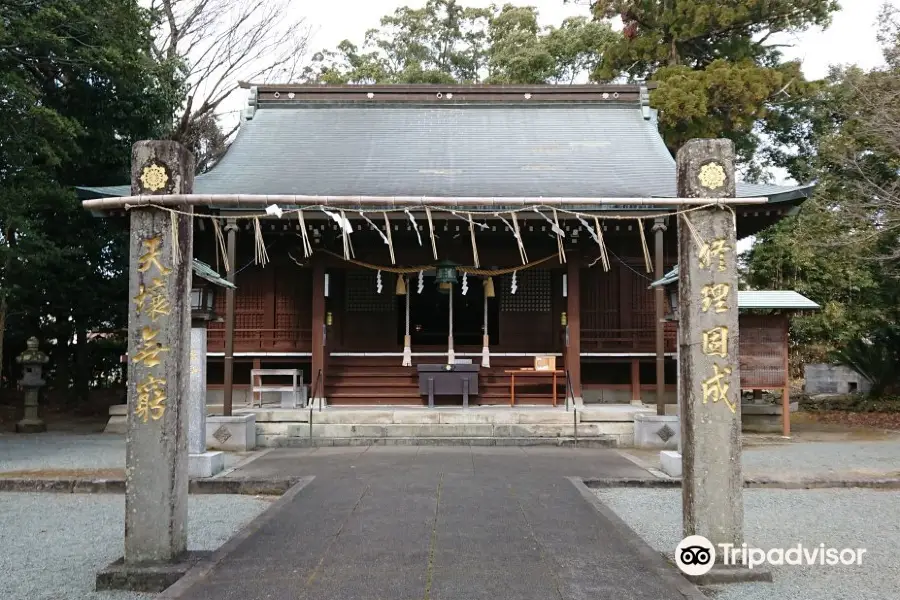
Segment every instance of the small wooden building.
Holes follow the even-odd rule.
[[[484,198],[483,207],[431,213],[420,209],[359,213],[348,210],[313,210],[252,220],[241,209],[209,208],[210,213],[228,223],[221,238],[210,220],[196,219],[195,256],[235,280],[233,356],[227,357],[225,320],[210,324],[208,376],[213,403],[219,390],[231,388],[236,396],[248,393],[252,368],[300,368],[312,394],[334,405],[422,405],[415,365],[446,362],[449,358],[481,364],[487,347],[489,367],[483,367],[477,404],[509,403],[509,369],[533,365],[535,356],[555,355],[557,368],[566,369],[573,397],[609,401],[652,400],[660,385],[674,403],[675,326],[663,323],[664,301],[648,285],[674,266],[677,254],[675,209],[649,205],[590,205],[579,211],[522,207],[519,198],[675,198],[675,162],[661,139],[646,88],[633,85],[528,86],[337,86],[259,85],[250,88],[250,100],[234,143],[212,170],[196,177],[195,194],[299,194],[319,196],[395,196]],[[812,188],[738,184],[738,197],[767,197],[767,203],[735,207],[739,238],[752,235],[798,209]],[[547,389],[531,383],[516,393],[517,403],[549,403]],[[129,195],[128,186],[80,189],[84,198]],[[442,266],[456,271],[455,286],[436,285]],[[216,296],[216,313],[226,317],[226,294]],[[411,366],[403,366],[407,334]]]

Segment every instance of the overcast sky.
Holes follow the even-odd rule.
[[[826,30],[815,28],[797,36],[786,36],[776,42],[792,44],[782,52],[789,58],[800,58],[805,73],[809,79],[824,77],[832,64],[856,64],[867,69],[881,63],[881,55],[875,37],[875,24],[879,8],[884,0],[841,0],[842,10],[834,16],[832,25]],[[304,18],[312,33],[309,45],[309,54],[322,49],[332,49],[345,38],[361,44],[366,30],[377,27],[381,17],[401,6],[422,7],[426,0],[365,0],[337,1],[323,2],[294,2],[292,8],[298,18]],[[494,0],[495,4],[509,3],[515,5],[537,7],[543,25],[559,25],[565,17],[589,14],[588,0],[565,3],[561,0]],[[240,90],[222,107],[227,119],[234,118],[246,104],[247,92]],[[465,6],[488,7],[492,0],[463,0]],[[890,0],[895,4],[900,4],[900,0]]]
[[[826,75],[829,64],[855,63],[865,67],[871,67],[880,63],[880,55],[875,39],[874,25],[882,0],[841,0],[844,9],[834,17],[832,26],[827,30],[811,30],[788,42],[796,45],[784,51],[789,57],[803,60],[805,74],[812,79]],[[353,2],[295,2],[297,14],[305,17],[314,34],[309,47],[313,51],[332,47],[344,39],[361,42],[366,30],[377,26],[381,16],[392,13],[399,6],[421,7],[425,0],[357,0]],[[558,25],[565,17],[589,14],[588,0],[581,0],[577,3],[565,3],[561,0],[494,0],[497,5],[508,4],[537,7],[543,25]],[[463,5],[485,7],[491,4],[491,0],[463,0]]]

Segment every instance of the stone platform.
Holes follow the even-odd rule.
[[[602,405],[567,410],[563,407],[472,407],[465,409],[454,407],[425,408],[413,407],[328,407],[322,410],[296,409],[241,409],[235,413],[253,413],[256,418],[256,441],[258,446],[269,447],[339,445],[489,445],[523,446],[546,445],[562,446],[576,445],[615,447],[631,446],[634,438],[634,415],[653,411],[630,405]]]

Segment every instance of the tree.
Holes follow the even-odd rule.
[[[608,81],[623,77],[634,80],[653,80],[659,85],[651,94],[651,103],[660,110],[660,124],[666,142],[673,154],[686,140],[696,137],[728,137],[734,141],[737,154],[751,176],[763,176],[761,165],[776,166],[790,158],[781,147],[779,136],[795,127],[802,127],[803,112],[794,113],[817,87],[805,81],[798,62],[782,62],[779,44],[772,43],[778,34],[795,33],[813,25],[824,26],[838,6],[836,0],[729,0],[599,0],[593,3],[593,12],[596,19],[622,18],[624,27],[623,36],[606,48],[593,77],[599,81]],[[776,138],[768,145],[767,138]]]
[[[420,10],[403,7],[381,19],[379,28],[368,31],[361,47],[346,39],[334,50],[323,50],[315,54],[303,74],[308,82],[340,83],[571,83],[587,75],[599,61],[601,51],[615,36],[609,24],[589,21],[585,18],[566,19],[560,27],[542,28],[538,22],[538,13],[533,7],[493,6],[487,9],[464,7],[455,0],[428,0]]]
[[[291,0],[264,0],[253,2],[238,0],[150,0],[150,12],[153,22],[153,54],[159,64],[166,65],[179,75],[176,82],[182,86],[183,102],[174,121],[170,137],[183,143],[196,154],[198,171],[209,169],[224,152],[230,139],[240,125],[238,121],[227,130],[221,130],[221,108],[242,81],[292,81],[304,56],[309,32],[303,19],[294,15]]]
[[[18,345],[34,333],[51,342],[58,383],[66,388],[73,379],[77,390],[84,391],[90,378],[88,332],[124,327],[126,302],[123,279],[127,234],[83,211],[70,188],[75,184],[118,184],[127,174],[131,145],[137,139],[157,136],[169,128],[176,103],[170,70],[154,61],[150,53],[150,15],[131,0],[7,0],[0,4],[0,137],[0,338]],[[0,344],[0,366],[4,362]]]
[[[808,126],[798,136],[808,140],[807,157],[792,164],[794,171],[818,182],[814,198],[804,204],[801,213],[762,233],[749,256],[747,280],[754,286],[779,289],[792,288],[811,297],[824,307],[820,312],[792,319],[792,336],[802,356],[810,360],[829,360],[833,352],[864,355],[870,339],[880,332],[895,330],[900,320],[900,252],[896,249],[900,222],[900,114],[895,104],[900,95],[900,31],[896,10],[886,7],[880,18],[880,35],[887,66],[867,72],[855,67],[835,68],[804,109],[809,117]]]

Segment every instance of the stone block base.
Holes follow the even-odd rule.
[[[205,452],[198,454],[189,454],[189,478],[209,478],[221,472],[224,468],[224,452]]]
[[[755,567],[751,570],[749,567],[738,565],[724,565],[716,564],[710,571],[703,575],[697,576],[684,575],[687,579],[696,585],[705,586],[709,585],[754,582],[767,582],[771,583],[773,579],[771,571],[764,567]]]
[[[676,451],[660,451],[660,459],[662,471],[671,477],[682,477],[682,455]]]
[[[127,424],[128,404],[121,404],[119,405],[114,405],[109,407],[109,419],[103,433],[118,434],[125,434],[127,431]]]
[[[783,429],[783,421],[782,416],[783,410],[781,404],[761,404],[743,403],[741,409],[742,431],[750,433],[782,433]],[[796,401],[790,404],[790,412],[795,412],[799,409],[799,405]]]
[[[634,419],[634,446],[638,448],[661,449],[678,449],[681,432],[679,417],[666,415],[665,416],[642,414],[635,414]]]
[[[40,419],[23,419],[16,423],[15,429],[17,433],[42,433],[47,431],[46,423]]]
[[[229,417],[221,416],[208,416],[206,420],[206,445],[207,449],[243,452],[256,448],[256,418],[254,413],[234,415]]]
[[[158,563],[135,565],[126,565],[122,557],[96,574],[96,591],[113,590],[125,590],[155,593],[161,592],[172,585],[201,560],[210,556],[211,552],[188,551],[178,561],[169,563]]]

